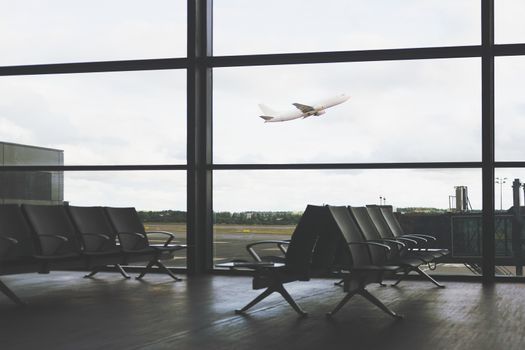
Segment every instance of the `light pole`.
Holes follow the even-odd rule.
[[[495,183],[500,185],[500,210],[502,210],[502,187],[504,183],[506,183],[507,178],[506,177],[500,178],[502,177],[496,177],[495,179]]]

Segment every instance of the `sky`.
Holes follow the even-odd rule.
[[[481,161],[481,104],[480,59],[463,59],[296,65],[265,67],[219,68],[213,71],[214,162],[219,164],[242,163],[291,163]],[[186,164],[186,72],[182,70],[0,77],[0,141],[64,149],[65,165],[138,164]],[[480,0],[326,0],[322,2],[310,0],[264,1],[214,0],[214,55],[224,55],[466,45],[480,44]],[[145,1],[118,0],[106,1],[27,0],[19,2],[0,0],[0,45],[3,49],[0,65],[9,65],[153,58],[182,57],[186,54],[186,1],[161,0]],[[215,211],[303,210],[307,203],[361,205],[378,202],[380,196],[396,207],[418,206],[447,208],[455,186],[468,186],[472,207],[481,208],[481,170],[477,169],[437,169],[431,170],[216,171],[214,175],[214,207]],[[186,179],[184,171],[138,171],[134,172],[73,172],[65,174],[65,199],[76,205],[97,205],[134,206],[142,210],[186,209]],[[522,94],[525,77],[525,57],[508,57],[496,59],[496,160],[523,160],[525,124],[521,122],[525,107]],[[343,93],[352,96],[347,103],[331,108],[322,116],[273,124],[263,123],[258,103],[264,103],[279,111],[292,111],[292,103],[310,104]],[[496,43],[525,42],[525,2],[517,0],[496,0]],[[524,169],[498,169],[495,176],[508,177],[502,191],[503,208],[510,206],[512,178],[525,179]],[[498,209],[500,191],[496,190]]]

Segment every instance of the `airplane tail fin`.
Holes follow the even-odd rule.
[[[265,122],[272,120],[274,117],[262,115],[261,114],[260,118],[264,119]]]
[[[263,104],[259,104],[259,108],[262,110],[266,117],[267,116],[277,116],[278,114],[277,112]]]

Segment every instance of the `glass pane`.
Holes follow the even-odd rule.
[[[50,205],[61,205],[64,201],[64,179],[63,172],[55,171],[2,171],[0,174],[0,203],[5,204],[27,204]]]
[[[522,92],[525,85],[525,57],[521,56],[515,57],[497,57],[495,65],[495,149],[496,160],[505,161],[521,161],[525,160],[525,139],[523,136],[525,132],[525,126],[523,122],[523,117],[525,110],[525,105]]]
[[[525,173],[525,169],[521,168],[498,168],[495,173],[496,178],[495,187],[495,217],[496,225],[495,229],[496,255],[496,274],[506,276],[523,276],[523,267],[525,264],[525,229],[523,223],[524,221],[525,211],[523,206]]]
[[[440,169],[436,170],[344,170],[250,171],[214,171],[214,257],[216,261],[231,259],[251,260],[245,248],[246,244],[262,240],[289,239],[294,227],[307,204],[322,204],[363,206],[369,204],[386,204],[394,206],[399,221],[407,232],[429,233],[437,238],[434,246],[452,251],[435,270],[430,272],[436,274],[470,274],[474,273],[464,263],[480,263],[479,246],[476,240],[481,237],[481,228],[473,230],[468,226],[456,224],[465,216],[480,216],[481,200],[481,171],[477,169]],[[282,255],[277,246],[265,246],[259,252],[265,255]],[[466,240],[472,238],[473,242]]]
[[[480,0],[428,0],[423,2],[416,0],[383,1],[379,0],[335,0],[315,1],[293,0],[282,1],[276,0],[215,0],[214,5],[214,55],[221,55],[292,52],[358,50],[369,49],[469,45],[480,44]]]
[[[109,164],[186,164],[186,83],[185,70],[156,71],[40,76],[16,76],[0,78],[0,141],[19,144],[16,154],[7,155],[3,162],[7,165],[50,165],[48,157],[41,154],[23,155],[21,150],[51,148],[51,153],[62,154],[62,164],[68,165]]]
[[[102,0],[80,1],[56,0],[41,1],[37,0],[24,0],[22,1],[2,1],[0,16],[0,46],[2,50],[0,65],[12,65],[75,62],[110,60],[178,57],[186,56],[186,0],[157,0],[151,1],[129,0],[118,0],[106,1]]]
[[[226,68],[214,69],[214,163],[276,163],[385,162],[476,161],[481,160],[481,104],[480,59],[449,59],[393,62],[376,62]],[[291,103],[297,103],[320,109],[319,116],[313,115],[305,119],[300,106]],[[283,117],[292,116],[298,119],[281,122],[264,122],[260,115]],[[351,97],[348,101],[338,100],[341,93]],[[327,102],[335,105],[322,111]],[[268,106],[260,108],[259,103]]]
[[[525,27],[524,23],[525,13],[525,3],[521,0],[495,0],[495,43],[521,43],[525,42]]]
[[[141,216],[146,230],[153,231],[159,230],[173,232],[176,237],[173,243],[186,244],[186,171],[123,171],[101,172],[65,172],[64,177],[64,183],[63,188],[64,198],[70,205],[81,206],[96,206],[135,207]],[[175,259],[163,262],[168,266],[186,267],[186,250],[175,253]],[[165,236],[151,236],[151,242],[156,243],[164,242]]]
[[[16,171],[0,172],[0,203],[5,204],[13,203],[22,204],[59,205],[66,203],[76,206],[136,207],[147,231],[169,231],[176,235],[174,243],[186,244],[186,171],[108,171],[86,172],[58,172],[32,171],[28,172]],[[186,251],[180,250],[172,260],[164,261],[167,266],[186,267]],[[151,243],[164,243],[165,237],[161,235],[150,235]]]

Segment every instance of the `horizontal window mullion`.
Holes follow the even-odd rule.
[[[12,165],[10,166],[0,166],[0,171],[105,171],[148,170],[187,170],[189,166],[185,165],[68,165],[64,166],[54,165]]]
[[[494,45],[494,55],[497,56],[506,56],[521,55],[525,55],[525,44],[504,44],[500,45]]]
[[[494,167],[499,168],[518,168],[525,167],[525,161],[497,161],[495,162],[494,163]]]
[[[25,75],[54,74],[84,73],[99,72],[137,71],[142,70],[184,69],[188,67],[189,63],[187,58],[169,58],[165,59],[156,59],[134,60],[90,62],[72,63],[45,64],[31,65],[7,66],[0,67],[0,76]]]
[[[483,164],[480,162],[431,162],[425,163],[417,162],[415,163],[317,163],[295,164],[215,164],[211,166],[211,170],[295,170],[293,169],[302,170],[315,169],[324,170],[347,169],[432,169],[455,168],[480,168]]]
[[[392,60],[428,59],[445,58],[454,58],[477,57],[481,57],[481,46],[462,46],[456,47],[417,48],[403,49],[370,50],[303,53],[278,54],[243,55],[235,56],[223,56],[207,57],[208,66],[215,67],[245,66],[254,65],[270,65],[293,64],[322,63],[349,62],[379,61]]]

